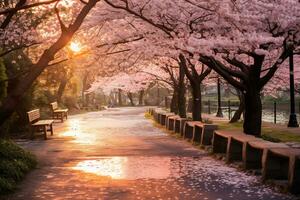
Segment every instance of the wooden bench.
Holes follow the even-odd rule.
[[[158,110],[160,111],[156,111],[155,120],[157,123],[160,123],[161,115],[162,111]]]
[[[263,180],[271,179],[280,180],[287,180],[288,182],[288,188],[290,192],[296,194],[300,194],[300,149],[290,148],[274,148],[264,151],[264,152],[262,164],[263,163],[262,173],[263,175]]]
[[[188,138],[186,139],[191,139],[193,138],[193,134],[194,130],[196,124],[200,124],[199,125],[203,123],[199,121],[188,121],[184,124],[183,133],[183,137],[184,139]]]
[[[219,153],[226,154],[227,150],[228,141],[231,136],[233,135],[242,134],[242,133],[234,131],[226,131],[217,130],[213,132],[212,147],[213,153]]]
[[[154,119],[158,124],[160,120],[160,115],[162,111],[163,110],[157,109],[155,109],[153,113]]]
[[[166,118],[167,113],[165,112],[161,112],[159,116],[160,116],[159,121],[160,124],[164,126],[165,126]]]
[[[33,138],[35,132],[43,132],[45,141],[47,138],[47,131],[50,131],[52,136],[53,134],[53,124],[54,120],[40,120],[40,110],[38,109],[37,109],[27,112],[28,118],[30,125],[31,138]]]
[[[218,129],[218,126],[214,124],[210,124],[198,123],[200,124],[195,124],[192,141],[195,143],[200,143],[200,145],[210,145],[212,144],[212,140],[214,131]]]
[[[177,115],[172,115],[174,116],[169,116],[167,117],[167,121],[166,126],[168,130],[175,131],[175,126],[174,128],[175,124],[175,120],[181,117]]]
[[[189,121],[189,119],[185,118],[176,118],[175,121],[174,129],[175,133],[180,133],[181,136],[183,136],[183,132],[184,126],[186,121]]]
[[[266,149],[279,148],[287,148],[289,147],[285,144],[281,143],[277,143],[261,140],[257,140],[259,141],[248,141],[243,147],[243,167],[246,169],[261,169],[262,167],[262,159],[264,151],[268,150]]]
[[[165,116],[165,127],[168,128],[168,118],[176,115],[174,114],[176,113],[173,113],[169,112],[171,113],[166,113]]]
[[[253,141],[254,142],[259,141],[257,142],[263,141],[263,140],[254,136],[241,133],[242,134],[231,135],[228,139],[227,149],[226,154],[226,161],[227,163],[235,161],[242,161],[243,159],[243,151],[248,143]]]
[[[68,109],[62,109],[58,107],[58,103],[56,102],[54,102],[50,104],[52,112],[52,115],[53,119],[60,119],[62,123],[64,120],[65,117],[67,120],[68,114]]]

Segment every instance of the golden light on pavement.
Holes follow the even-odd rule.
[[[126,166],[127,158],[125,157],[112,157],[114,158],[110,158],[98,160],[88,160],[78,163],[73,169],[82,171],[86,173],[91,173],[100,176],[110,177],[113,179],[123,179],[125,178],[124,167]]]
[[[76,170],[86,173],[90,173],[99,176],[105,177],[109,177],[113,179],[122,180],[150,179],[148,178],[156,179],[165,179],[171,176],[171,159],[170,157],[145,157],[135,156],[131,157],[121,156],[114,157],[103,157],[98,159],[92,160],[85,160],[78,163],[71,169]],[[179,175],[175,173],[172,176],[176,177]]]
[[[68,123],[68,129],[60,134],[63,136],[69,137],[73,138],[72,142],[75,143],[86,145],[93,145],[96,141],[96,135],[92,134],[92,132],[85,130],[82,129],[81,124],[82,122],[83,121],[70,119],[67,123]]]
[[[70,50],[74,52],[75,53],[76,53],[80,52],[82,48],[81,47],[80,43],[76,42],[71,42],[69,46]]]

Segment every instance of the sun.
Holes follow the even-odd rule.
[[[81,48],[80,43],[76,42],[71,42],[69,47],[71,51],[72,51],[76,53],[80,52],[81,50]]]

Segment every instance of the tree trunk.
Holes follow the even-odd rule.
[[[131,106],[135,106],[134,105],[132,94],[130,91],[128,94],[128,97],[130,101]]]
[[[85,91],[87,88],[87,83],[89,72],[86,72],[84,75],[83,79],[82,80],[82,89],[81,93],[82,99],[82,106],[85,106]]]
[[[156,103],[158,107],[160,104],[160,92],[159,85],[157,85],[157,103]]]
[[[184,81],[185,73],[184,69],[181,65],[179,71],[179,76],[178,93],[178,106],[179,116],[182,118],[186,118],[186,100],[185,96],[186,90]]]
[[[245,108],[245,102],[244,97],[242,93],[243,92],[238,91],[239,103],[240,101],[238,109],[235,112],[232,118],[229,123],[234,123],[240,120]]]
[[[3,128],[4,123],[12,114],[16,108],[19,102],[19,98],[15,98],[11,96],[7,96],[5,99],[5,101],[2,105],[1,107],[0,118],[0,138],[6,137],[5,136],[5,131],[6,133],[4,126]]]
[[[62,79],[59,86],[57,93],[57,100],[60,104],[62,99],[63,93],[64,91],[68,81],[66,78],[62,78]]]
[[[262,113],[262,108],[261,99],[259,91],[248,91],[244,94],[245,104],[245,111],[243,129],[244,127],[244,133],[251,135],[260,136],[261,134]]]
[[[191,83],[192,89],[192,97],[193,95],[192,104],[192,113],[193,121],[202,121],[202,117],[201,116],[202,110],[201,105],[202,107],[201,94],[201,87],[200,83]]]
[[[176,114],[178,114],[178,93],[175,88],[174,90],[171,101],[170,107],[170,111]]]
[[[120,89],[118,89],[118,104],[119,106],[123,106],[122,97],[122,92],[121,94],[122,90]]]
[[[139,104],[138,105],[142,106],[143,105],[144,91],[145,90],[141,90],[139,93]]]
[[[28,90],[32,85],[37,78],[44,70],[49,64],[49,62],[53,60],[57,52],[67,45],[72,38],[74,34],[79,28],[86,16],[89,12],[95,5],[98,2],[94,0],[95,1],[89,1],[81,10],[72,24],[71,24],[62,32],[60,36],[55,43],[54,43],[47,49],[43,53],[37,63],[32,66],[29,74],[25,76],[10,94],[7,94],[7,97],[4,99],[0,108],[0,138],[2,135],[3,125],[6,120],[12,115],[21,99]]]

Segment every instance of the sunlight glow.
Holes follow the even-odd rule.
[[[152,158],[146,157],[122,157],[115,156],[117,157],[105,157],[99,158],[95,160],[86,160],[79,162],[71,169],[81,171],[85,173],[90,173],[98,176],[109,177],[112,179],[122,180],[126,179],[127,180],[146,179],[150,178],[157,179],[165,179],[171,176],[176,177],[179,175],[176,172],[171,175],[171,157],[150,157]]]
[[[80,43],[76,42],[71,42],[69,47],[71,51],[74,51],[72,52],[77,53],[81,51],[81,47]]]
[[[94,144],[95,140],[96,140],[95,135],[91,134],[89,134],[89,132],[82,129],[81,124],[82,122],[79,120],[75,120],[71,119],[67,122],[68,124],[68,128],[66,131],[62,132],[62,136],[71,137],[73,138],[72,142],[81,144],[88,145]]]
[[[100,176],[110,177],[113,179],[123,179],[125,178],[124,169],[125,164],[126,166],[127,158],[123,157],[114,157],[112,158],[105,159],[99,160],[89,160],[78,163],[77,166],[73,167],[73,169],[83,171],[86,173],[91,173]]]

